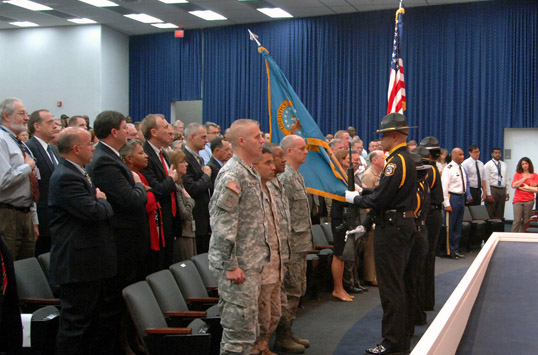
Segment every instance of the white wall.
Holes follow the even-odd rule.
[[[514,194],[514,190],[511,186],[512,180],[518,163],[521,158],[526,156],[532,161],[536,173],[538,173],[538,128],[504,128],[504,150],[503,159],[507,165],[508,186],[507,190],[510,195],[510,199],[505,206],[505,218],[511,220],[513,219],[513,208],[512,203]]]
[[[72,26],[48,28],[35,28],[0,31],[0,48],[2,48],[2,65],[0,71],[0,100],[9,97],[16,97],[22,100],[29,112],[39,109],[48,109],[57,117],[64,113],[68,115],[87,114],[93,121],[98,113],[105,109],[113,109],[128,113],[128,36],[99,25],[89,26]],[[62,101],[63,107],[57,107],[57,101]]]

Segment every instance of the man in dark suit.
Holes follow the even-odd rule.
[[[203,159],[199,156],[199,152],[204,149],[207,139],[206,129],[200,123],[190,123],[185,130],[185,134],[186,144],[184,144],[183,151],[186,155],[186,160],[188,164],[186,175],[183,178],[183,183],[186,190],[195,201],[195,205],[193,211],[193,216],[195,220],[195,231],[198,254],[208,252],[210,228],[209,223],[209,203],[211,190],[213,186],[211,179],[211,167],[203,165]]]
[[[151,187],[154,194],[161,206],[163,230],[165,238],[165,246],[160,246],[162,251],[164,247],[164,253],[161,252],[163,267],[167,268],[174,262],[173,257],[174,254],[173,249],[174,245],[173,240],[181,236],[181,230],[180,223],[175,221],[179,214],[175,193],[176,189],[175,182],[177,178],[177,171],[171,167],[169,157],[163,149],[171,145],[173,139],[172,128],[162,114],[150,114],[143,119],[141,129],[146,140],[143,144],[144,151],[148,156],[148,164],[146,168],[141,171]]]
[[[60,285],[60,301],[61,305],[60,322],[56,345],[56,354],[109,354],[111,341],[109,331],[112,327],[109,316],[102,312],[105,296],[105,282],[116,274],[117,268],[116,250],[111,231],[110,217],[114,214],[105,194],[92,185],[83,166],[91,161],[94,149],[89,132],[79,128],[67,128],[59,135],[58,144],[62,157],[51,178],[49,201],[52,240],[50,274],[51,283]]]
[[[221,168],[233,155],[230,143],[222,137],[218,137],[211,140],[210,147],[212,152],[212,156],[207,164],[211,169],[211,181],[213,186],[211,188],[211,196],[213,193],[213,187],[215,183],[216,178]]]
[[[50,223],[48,205],[49,183],[52,174],[59,161],[60,157],[58,149],[50,143],[55,137],[57,133],[57,126],[51,113],[47,110],[38,110],[31,113],[28,125],[28,129],[32,137],[26,144],[36,159],[36,164],[39,174],[37,175],[40,194],[39,200],[37,203],[37,210],[39,225],[35,249],[36,256],[50,251],[51,243],[51,238],[49,228]]]
[[[98,115],[94,123],[94,133],[100,141],[97,145],[93,159],[88,166],[88,172],[94,184],[106,194],[114,212],[112,219],[113,233],[116,245],[118,264],[118,272],[110,290],[110,311],[116,313],[119,328],[119,321],[124,314],[124,305],[121,295],[121,290],[128,285],[143,278],[144,267],[143,262],[149,249],[149,232],[145,223],[146,215],[147,187],[143,185],[138,174],[131,172],[120,157],[118,151],[127,141],[126,119],[121,113],[113,111],[104,111]]]

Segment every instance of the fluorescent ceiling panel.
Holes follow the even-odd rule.
[[[39,25],[32,22],[26,21],[20,21],[18,22],[11,22],[10,24],[15,26],[22,27],[38,27]]]
[[[167,4],[176,4],[187,3],[190,1],[184,0],[159,0],[159,1],[164,3]]]
[[[142,13],[138,14],[130,14],[124,15],[124,16],[143,23],[158,23],[163,22],[163,21],[155,17]]]
[[[208,21],[223,20],[227,20],[227,18],[217,13],[210,10],[199,10],[195,11],[189,11],[189,13],[196,16]]]
[[[114,7],[119,6],[119,5],[113,2],[106,0],[79,0],[79,1],[98,7]]]
[[[27,0],[6,0],[8,1],[3,1],[4,3],[13,5],[25,8],[34,11],[41,11],[52,10],[52,8],[38,3]]]
[[[272,18],[292,18],[293,16],[284,10],[280,8],[258,8],[257,10]]]
[[[80,24],[93,24],[97,23],[96,21],[86,18],[74,18],[72,19],[68,19],[68,21],[73,23]]]
[[[171,23],[153,23],[152,26],[163,29],[180,28],[176,25]]]

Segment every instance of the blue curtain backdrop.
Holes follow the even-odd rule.
[[[185,38],[175,38],[173,33],[163,33],[130,37],[130,60],[129,64],[130,78],[130,88],[129,99],[130,114],[134,121],[140,121],[149,113],[163,113],[169,118],[172,101],[201,100],[201,64],[202,60],[201,33],[197,31],[185,31]]]
[[[407,97],[407,116],[410,123],[420,127],[411,133],[410,138],[418,140],[427,135],[437,136],[445,148],[460,146],[465,150],[472,143],[482,146],[482,160],[487,161],[491,147],[502,146],[504,127],[538,127],[537,47],[538,43],[538,3],[527,1],[500,2],[496,1],[456,5],[407,8],[404,17],[403,52]],[[236,118],[249,117],[259,121],[263,130],[268,131],[266,71],[263,58],[257,51],[256,44],[248,39],[247,27],[259,36],[260,41],[279,65],[323,132],[329,134],[352,124],[366,143],[375,137],[374,132],[386,111],[388,82],[395,10],[278,21],[274,22],[215,28],[203,30],[203,107],[204,121],[214,121],[227,128]],[[185,64],[184,45],[194,48],[192,44],[179,42],[180,48],[171,53],[151,58],[151,53],[165,50],[146,36],[138,36],[131,39],[131,60],[141,65],[135,76],[131,67],[131,108],[142,115],[151,111],[153,101],[167,104],[185,90],[193,95],[200,83],[193,73],[200,73],[201,54],[191,53],[197,59]],[[179,61],[194,81],[188,82],[186,75],[173,76],[168,72],[162,74],[167,83],[175,81],[165,98],[157,89],[148,91],[137,80],[148,81],[144,73],[148,70],[158,72]],[[153,68],[142,68],[142,61]]]

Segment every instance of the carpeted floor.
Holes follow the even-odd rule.
[[[372,346],[381,340],[381,311],[378,289],[374,287],[370,287],[368,292],[356,296],[354,302],[341,302],[331,297],[330,292],[322,292],[318,295],[318,299],[309,299],[304,301],[293,326],[294,331],[297,335],[307,338],[311,341],[311,347],[307,349],[306,354],[316,355],[341,354],[362,354],[365,348]],[[477,251],[466,254],[466,259],[454,260],[443,258],[436,258],[436,309],[432,312],[428,312],[428,325],[433,319],[462,277],[476,255]],[[417,334],[413,339],[413,346],[428,327],[426,325],[415,329]],[[282,352],[278,354],[287,354]]]

